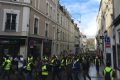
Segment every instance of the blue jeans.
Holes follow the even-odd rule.
[[[34,80],[33,77],[33,76],[32,72],[27,72],[26,74],[26,78],[25,76],[26,80]]]

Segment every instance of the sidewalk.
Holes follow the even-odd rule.
[[[102,66],[104,65],[100,66],[100,70],[98,75],[96,69],[96,68],[94,64],[92,64],[90,68],[89,75],[90,73],[91,79],[92,80],[104,80],[102,75],[103,69],[104,71],[104,66]]]

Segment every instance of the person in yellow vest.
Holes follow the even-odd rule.
[[[10,56],[6,56],[4,59],[4,61],[2,65],[4,71],[3,72],[3,77],[2,75],[3,80],[7,75],[8,80],[10,80],[10,74],[12,63],[12,62],[9,57]]]
[[[103,72],[104,78],[106,80],[112,80],[112,77],[114,77],[114,72],[112,68],[110,67],[110,63],[107,63],[105,68]]]
[[[27,61],[25,68],[27,75],[26,76],[26,80],[31,80],[33,77],[32,73],[33,67],[33,56],[28,56]]]
[[[46,56],[42,62],[42,80],[47,80],[48,76],[48,64],[47,60],[48,60]]]
[[[59,80],[61,80],[60,69],[60,65],[61,65],[60,61],[57,56],[54,56],[51,62],[52,66],[52,80],[56,80],[56,78]]]
[[[33,61],[33,56],[29,55],[31,56],[28,56],[27,61],[32,63]]]
[[[73,72],[72,67],[72,57],[68,56],[66,60],[66,71],[67,75],[66,73],[67,79],[68,80],[73,80],[72,73]]]

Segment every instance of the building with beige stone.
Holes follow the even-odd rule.
[[[110,36],[110,43],[111,47],[110,45],[111,51],[111,55],[112,67],[118,69],[120,69],[120,61],[119,63],[120,57],[120,35],[119,37],[120,33],[120,5],[119,7],[120,0],[101,0],[101,3],[99,11],[97,18],[98,28],[97,39],[97,43],[101,42],[100,41],[99,37],[101,36],[106,36],[107,35],[109,38]],[[105,37],[104,37],[103,42],[102,50],[104,50],[104,53],[103,54],[106,60],[106,56],[105,51],[106,50],[105,45]],[[115,70],[117,71],[117,78],[120,78],[119,75],[120,74],[119,70]],[[98,46],[100,46],[99,43]],[[107,34],[105,34],[106,32]]]
[[[56,21],[57,13],[57,9],[58,1],[56,0],[0,0],[0,15],[1,13],[0,20],[1,25],[0,27],[1,29],[0,34],[1,42],[0,40],[1,46],[0,44],[3,53],[18,54],[19,54],[23,55],[26,59],[27,55],[31,54],[35,56],[40,56],[44,53],[46,55],[51,55],[51,49],[52,51],[51,45],[52,47],[52,40],[56,37],[52,35],[55,34]]]
[[[74,30],[75,38],[74,42],[75,40],[75,54],[79,54],[80,52],[80,31],[78,27],[77,28],[77,24],[75,24],[75,30],[74,28],[75,32]]]
[[[115,53],[114,58],[115,62],[114,62],[117,69],[116,68],[117,74],[117,78],[120,79],[120,75],[119,77],[120,73],[120,70],[119,72],[120,68],[120,4],[119,6],[120,0],[113,0],[113,20],[114,18],[113,22],[113,26],[112,24],[113,28],[113,39],[115,47],[113,48],[115,49],[114,52],[115,50],[114,55]]]
[[[98,15],[96,20],[98,25],[97,24],[98,29],[97,27],[98,32],[97,30],[97,35],[98,49],[100,51],[98,51],[100,55],[103,55],[105,64],[107,61],[111,61],[110,62],[113,68],[113,49],[114,45],[113,40],[113,34],[112,36],[113,32],[112,29],[113,31],[113,29],[111,25],[112,25],[113,19],[113,7],[112,0],[101,0],[99,10]],[[106,41],[106,39],[109,38],[109,42],[110,40],[109,45]]]
[[[71,51],[73,52],[71,53],[75,53],[75,46],[74,48],[75,42],[74,32],[75,28],[74,29],[75,25],[73,20],[72,20],[70,15],[66,8],[64,6],[58,5],[59,9],[58,7],[57,20],[58,25],[57,28],[57,48],[56,46],[57,50],[56,48],[57,54],[59,54],[63,53],[64,54],[66,52],[70,53],[68,52]]]
[[[51,56],[52,54],[59,55],[61,52],[66,51],[72,50],[74,54],[75,46],[74,48],[75,43],[74,30],[74,22],[68,12],[64,7],[60,5],[58,0],[0,0],[0,43],[1,54],[2,53],[14,55],[15,55],[19,54],[24,56],[25,59],[27,56],[27,55],[31,54],[36,57],[37,56],[42,56],[40,57],[47,55],[47,56]]]

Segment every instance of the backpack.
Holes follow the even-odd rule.
[[[111,80],[111,75],[110,74],[112,70],[112,68],[108,73],[105,69],[106,73],[105,76],[105,80]]]

